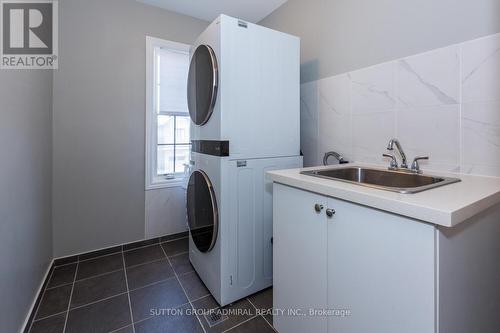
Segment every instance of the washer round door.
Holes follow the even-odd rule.
[[[216,56],[212,48],[207,45],[199,45],[196,49],[191,60],[189,69],[187,93],[189,114],[195,125],[204,125],[209,119],[214,109],[217,97],[218,83],[218,68]]]
[[[218,215],[217,204],[214,190],[211,182],[206,173],[200,170],[196,170],[191,175],[189,179],[187,191],[187,205],[188,223],[192,240],[200,252],[209,252],[214,246],[217,238],[218,228]]]

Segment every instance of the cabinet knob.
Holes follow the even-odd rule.
[[[336,212],[334,209],[330,208],[326,209],[326,214],[328,217],[332,217]]]
[[[314,208],[317,213],[319,213],[323,210],[324,206],[320,204],[315,204]]]

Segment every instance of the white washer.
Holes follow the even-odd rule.
[[[187,188],[187,206],[190,231],[189,258],[196,271],[219,304],[223,306],[272,285],[272,183],[264,176],[267,171],[279,169],[298,168],[302,166],[302,158],[298,156],[263,159],[233,160],[227,157],[221,157],[197,153],[192,153],[192,171]]]
[[[192,120],[191,135],[194,145],[212,145],[214,149],[223,150],[235,158],[264,158],[300,155],[300,110],[300,38],[226,16],[221,14],[197,39],[191,50],[191,63],[188,82],[188,102],[190,114]]]
[[[192,158],[192,171],[187,188],[188,223],[190,230],[190,260],[202,280],[220,305],[225,305],[272,285],[272,184],[266,180],[265,172],[272,170],[301,167],[300,146],[300,112],[299,108],[300,84],[300,43],[299,38],[230,17],[221,15],[203,32],[192,47],[188,84],[188,105],[191,118]]]

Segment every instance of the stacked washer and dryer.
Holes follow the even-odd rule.
[[[266,179],[265,173],[271,170],[301,167],[300,146],[299,75],[300,43],[299,38],[226,16],[222,14],[201,34],[191,49],[191,59],[188,84],[188,104],[191,121],[192,152],[191,157],[191,172],[187,186],[187,207],[190,236],[189,243],[189,259],[200,277],[220,305],[228,304],[272,285],[272,183]]]

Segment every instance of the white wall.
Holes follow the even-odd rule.
[[[475,40],[465,42],[323,79],[302,84],[301,91],[301,142],[305,165],[319,165],[325,151],[335,150],[345,155],[351,160],[388,165],[388,161],[380,157],[392,136],[399,138],[409,158],[419,155],[430,155],[430,161],[421,163],[423,168],[493,176],[500,176],[500,33]]]
[[[191,43],[209,23],[142,4],[132,0],[62,0],[60,4],[60,48],[59,67],[54,76],[54,174],[53,191],[54,253],[56,257],[138,240],[145,238],[145,64],[146,52],[145,35],[187,43]]]
[[[187,219],[185,188],[180,187],[171,187],[146,191],[145,216],[145,238],[152,238],[187,231],[186,219]]]
[[[368,66],[437,48],[500,32],[500,0],[421,0],[417,1],[405,0],[290,0],[259,23],[268,27],[290,33],[301,37],[301,82],[307,82],[347,72]]]
[[[51,165],[52,147],[51,143],[52,111],[52,70],[0,70],[0,332],[15,332],[19,331],[29,309],[52,257],[51,192]]]

